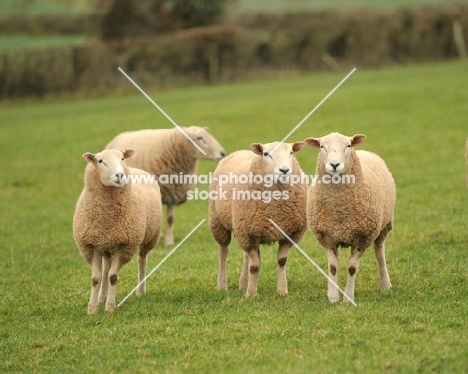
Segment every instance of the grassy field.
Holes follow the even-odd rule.
[[[339,10],[360,9],[372,9],[393,10],[402,7],[416,7],[432,5],[437,5],[452,4],[456,3],[460,4],[468,2],[467,0],[456,1],[446,0],[397,0],[389,1],[367,0],[354,0],[350,1],[332,0],[317,0],[313,1],[307,0],[263,0],[257,1],[241,0],[237,0],[235,8],[240,11],[249,12],[279,12],[290,11],[294,12],[308,10],[341,9]]]
[[[421,6],[439,4],[467,3],[468,0],[460,0],[456,1],[448,0],[395,0],[391,1],[361,0],[344,1],[338,0],[258,0],[254,1],[248,0],[236,0],[233,5],[233,10],[245,12],[273,12],[314,10],[333,9],[345,9],[366,8],[392,10],[401,7]],[[55,14],[84,13],[93,12],[95,5],[94,1],[86,0],[3,0],[0,4],[0,14]]]
[[[71,227],[74,206],[80,192],[85,163],[81,156],[85,151],[99,152],[116,133],[130,129],[172,127],[141,94],[99,99],[40,102],[9,102],[0,104],[0,160],[2,167],[0,203],[0,372],[17,373],[97,372],[160,373],[297,373],[308,372],[335,373],[443,373],[464,372],[468,366],[468,268],[466,258],[468,238],[468,190],[465,184],[464,143],[468,134],[468,78],[466,62],[435,64],[357,72],[289,138],[293,141],[337,131],[347,134],[364,133],[368,138],[362,148],[380,153],[387,162],[397,183],[396,227],[387,240],[387,261],[394,289],[384,294],[380,292],[378,268],[372,250],[363,257],[356,284],[356,307],[342,303],[331,305],[326,298],[326,280],[293,248],[288,264],[289,296],[276,296],[276,247],[264,247],[258,298],[246,299],[237,288],[242,254],[234,239],[228,264],[229,291],[216,291],[217,249],[205,222],[148,281],[148,295],[129,298],[117,312],[86,316],[91,272],[74,245]],[[218,87],[193,87],[149,94],[179,125],[207,125],[229,152],[247,147],[254,141],[270,142],[284,137],[348,72],[298,76]],[[180,240],[207,215],[207,200],[187,203],[176,211],[176,243]],[[136,283],[136,259],[121,270],[116,300],[121,301]],[[300,245],[322,268],[326,268],[326,255],[309,231]],[[304,171],[314,174],[317,151],[307,148],[297,154]],[[151,270],[172,248],[158,244],[148,259]],[[214,170],[215,163],[206,160],[199,165],[202,173]],[[342,250],[341,260],[344,265],[350,250]],[[344,285],[345,271],[341,271],[340,283]]]
[[[82,44],[90,41],[91,39],[85,35],[48,35],[40,36],[18,35],[0,35],[0,51],[7,51],[31,49],[41,49],[51,47],[69,46],[71,45]]]
[[[92,0],[2,0],[0,4],[0,14],[66,14],[87,13],[93,10],[93,4]]]

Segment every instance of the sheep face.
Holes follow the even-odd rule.
[[[191,126],[183,129],[186,133],[206,154],[205,156],[198,148],[194,147],[194,157],[200,159],[211,159],[216,162],[222,159],[225,155],[225,150],[213,136],[208,132],[208,128],[206,127]]]
[[[124,159],[132,157],[135,152],[133,149],[127,149],[122,152],[114,149],[115,150],[105,150],[95,155],[88,152],[82,155],[87,162],[92,164],[97,170],[99,174],[101,182],[104,186],[111,187],[123,187],[125,184],[123,178],[125,174]]]
[[[294,158],[293,153],[297,152],[302,149],[305,143],[301,141],[302,142],[288,143],[281,143],[277,142],[265,144],[255,143],[251,144],[250,147],[253,152],[263,158],[264,172],[267,174],[283,177],[291,175],[293,167],[293,162]]]
[[[305,143],[312,148],[319,148],[320,150],[319,158],[318,162],[321,168],[329,175],[339,175],[348,173],[351,162],[352,148],[364,142],[366,137],[360,133],[350,137],[337,133],[333,133],[321,138],[309,138],[305,139]]]

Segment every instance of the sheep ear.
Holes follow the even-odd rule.
[[[130,148],[126,149],[125,149],[122,151],[124,158],[129,158],[131,157],[135,154],[135,150]]]
[[[89,163],[94,163],[95,161],[95,154],[88,152],[87,152],[82,155],[83,159]]]
[[[291,143],[293,153],[295,153],[299,151],[305,146],[305,142],[303,141],[298,141],[300,142]]]
[[[320,138],[316,138],[310,137],[312,138],[306,138],[304,141],[309,147],[314,148],[320,148],[320,143],[321,139]]]
[[[362,134],[357,134],[350,138],[352,147],[354,147],[361,144],[365,142],[366,136]]]
[[[202,128],[205,129],[203,130],[209,131],[209,127],[206,126]]]
[[[203,128],[195,126],[189,126],[191,127],[187,127],[183,128],[183,130],[192,140],[196,140],[200,133]],[[187,141],[189,141],[188,138]]]
[[[250,146],[251,150],[256,154],[262,156],[263,156],[263,148],[262,144],[258,143],[252,143]]]

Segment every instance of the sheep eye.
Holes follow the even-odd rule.
[[[268,156],[270,154],[268,152],[264,152],[263,154],[264,156]]]
[[[122,157],[122,161],[124,161],[124,157]]]
[[[197,136],[197,140],[203,141],[204,140],[203,136]]]
[[[320,146],[320,148],[325,150],[325,147],[324,146]]]
[[[351,148],[351,145],[347,145],[347,148]]]
[[[102,163],[104,161],[101,159],[97,161],[100,163]]]

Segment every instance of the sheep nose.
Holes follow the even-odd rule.
[[[285,166],[279,168],[279,170],[284,174],[288,173],[289,169],[290,171],[289,167],[283,167]]]
[[[341,164],[339,162],[337,163],[330,163],[330,164],[333,168],[336,172],[337,167]]]
[[[220,152],[221,159],[222,158],[226,157],[225,156],[225,152],[224,151]]]
[[[122,182],[124,177],[124,173],[123,172],[119,172],[115,174],[119,181],[120,182]]]

